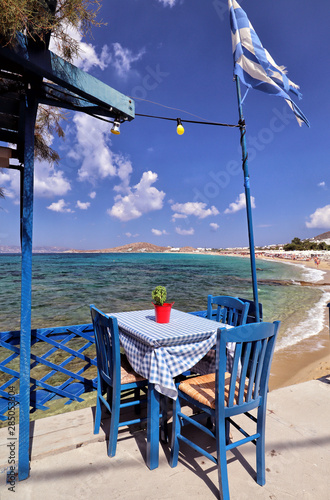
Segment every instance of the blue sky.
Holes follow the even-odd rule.
[[[175,122],[137,117],[131,122],[122,125],[120,137],[112,135],[108,124],[82,114],[71,113],[64,124],[66,140],[49,139],[62,156],[59,164],[52,167],[43,163],[35,164],[34,246],[57,246],[84,249],[108,248],[138,241],[146,241],[159,245],[210,247],[248,246],[248,242],[239,132],[235,129],[186,123],[184,136],[177,135]],[[311,123],[311,128],[299,127],[293,114],[283,99],[250,89],[243,104],[246,123],[255,239],[256,245],[284,243],[296,236],[307,239],[330,229],[329,128],[329,59],[326,53],[330,15],[329,3],[323,0],[317,3],[294,0],[243,0],[241,3],[262,42],[278,64],[286,66],[289,78],[299,86],[304,98],[298,104]],[[108,0],[103,3],[100,17],[108,24],[93,31],[93,39],[82,40],[82,59],[75,63],[107,84],[135,99],[136,113],[194,120],[201,119],[236,124],[238,120],[236,92],[233,76],[231,37],[227,0],[126,0],[122,2]],[[3,170],[0,174],[0,184],[6,189],[6,200],[1,200],[0,223],[0,245],[19,245],[18,177],[13,171]]]

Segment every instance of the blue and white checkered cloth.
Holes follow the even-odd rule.
[[[157,391],[173,399],[177,398],[177,392],[174,382],[174,377],[193,367],[216,343],[216,336],[218,327],[227,328],[228,326],[217,322],[172,309],[169,323],[164,324],[156,323],[154,310],[133,311],[120,313],[114,313],[110,315],[117,318],[121,343],[125,350],[128,359],[134,370],[154,384]]]

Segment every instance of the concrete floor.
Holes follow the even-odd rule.
[[[159,469],[151,471],[145,465],[146,431],[139,429],[120,431],[116,457],[108,458],[104,429],[97,436],[93,435],[93,409],[84,409],[69,413],[41,419],[31,425],[33,432],[31,469],[29,479],[15,484],[15,494],[7,488],[6,479],[8,464],[8,428],[0,429],[0,499],[31,500],[110,499],[138,500],[197,499],[214,499],[218,497],[218,485],[217,470],[214,464],[182,444],[178,467],[172,469],[169,465],[169,445],[161,445]],[[227,453],[228,470],[231,499],[246,500],[257,499],[284,500],[288,499],[311,500],[330,500],[330,376],[270,392],[268,396],[268,406],[266,444],[266,486],[260,487],[255,481],[255,447],[250,443]],[[214,441],[210,439],[207,444],[210,452],[215,450]]]

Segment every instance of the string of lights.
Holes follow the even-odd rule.
[[[183,135],[185,131],[182,123],[188,123],[204,125],[219,126],[233,128],[241,128],[242,124],[231,124],[219,122],[209,121],[185,110],[180,109],[173,107],[167,106],[163,104],[143,99],[139,99],[165,108],[170,109],[184,113],[194,116],[200,120],[191,120],[179,118],[166,117],[157,115],[150,115],[146,114],[136,113],[135,116],[164,120],[177,122],[177,132],[179,135]],[[116,135],[120,135],[120,124],[122,120],[118,117],[113,120],[109,120],[99,115],[94,114],[85,110],[86,113],[98,119],[112,124],[113,126],[111,132]],[[59,88],[55,88],[57,92],[62,94],[66,97],[74,97],[72,94]],[[52,85],[44,84],[53,90],[54,88]],[[86,101],[88,100],[80,97],[78,99]]]

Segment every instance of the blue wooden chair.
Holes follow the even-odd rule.
[[[95,335],[95,339],[97,358],[97,398],[94,433],[98,435],[101,423],[102,403],[111,414],[108,453],[110,457],[115,456],[116,452],[118,433],[119,427],[135,424],[147,420],[139,418],[127,421],[119,422],[121,409],[136,405],[140,405],[141,401],[140,396],[140,389],[147,389],[148,381],[134,371],[125,357],[121,356],[117,318],[106,315],[91,305],[90,308]],[[134,397],[125,402],[121,402],[122,391],[132,390]],[[102,395],[107,392],[107,399]]]
[[[255,304],[253,300],[246,299],[244,298],[239,297],[237,298],[241,301],[249,304],[249,308],[246,323],[249,323],[256,322],[256,308]],[[193,311],[189,313],[191,314],[202,317],[207,317],[207,310],[203,310],[199,311]],[[263,319],[263,311],[262,304],[260,303],[258,304],[259,312],[259,318],[261,322]],[[216,314],[215,310],[214,312],[214,316]],[[330,308],[330,303],[329,306]]]
[[[259,322],[245,325],[230,329],[218,329],[217,337],[216,360],[216,373],[185,380],[178,385],[178,398],[173,405],[172,446],[170,463],[172,467],[177,466],[180,442],[182,441],[217,464],[219,473],[219,483],[220,499],[229,500],[229,492],[226,451],[251,441],[256,447],[257,484],[265,485],[265,425],[268,381],[275,344],[280,322],[268,323]],[[216,439],[216,456],[212,455],[182,434],[183,424],[194,424],[196,430],[202,430],[208,435]],[[256,432],[250,435],[233,418],[243,413],[256,424]],[[229,342],[236,342],[232,374],[226,372],[226,345]],[[181,400],[185,401],[198,409],[198,420],[187,416],[181,411]],[[200,422],[200,411],[215,419],[215,427],[213,431]],[[233,442],[229,442],[229,422],[243,435],[243,438]],[[257,409],[256,416],[249,412]],[[190,461],[188,454],[185,459]],[[250,366],[249,378],[247,372]]]
[[[220,321],[225,324],[236,326],[244,325],[247,319],[250,303],[241,301],[240,299],[228,296],[216,296],[208,295],[208,299],[206,317],[211,320]],[[192,368],[191,373],[205,374],[214,371],[215,357],[215,349],[213,348]],[[217,308],[212,308],[214,303]]]
[[[247,299],[239,297],[238,297],[241,301],[249,303],[249,308],[246,323],[249,323],[256,322],[256,305],[254,301],[252,300]],[[258,306],[259,312],[259,320],[263,322],[263,310],[262,303],[259,302]]]
[[[238,326],[246,324],[250,303],[244,302],[240,299],[228,296],[216,296],[208,295],[207,312],[207,319],[213,319],[217,321],[234,326]],[[217,308],[213,308],[213,304],[215,304]]]

